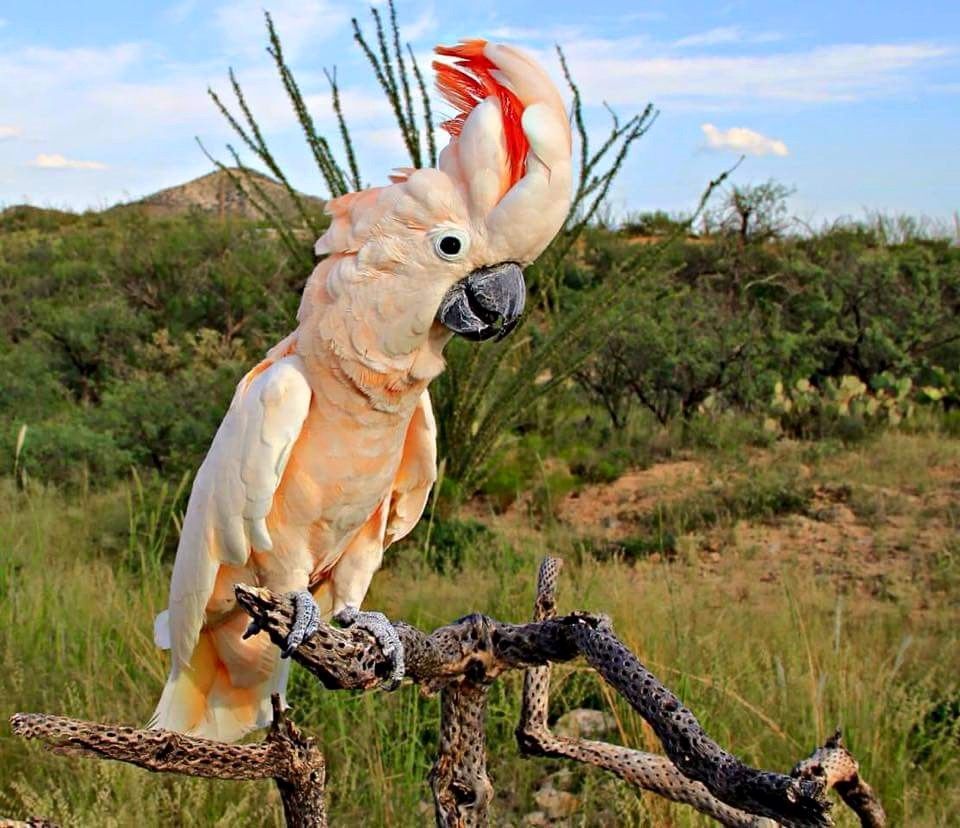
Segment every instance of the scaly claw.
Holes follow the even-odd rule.
[[[391,691],[398,687],[405,673],[404,650],[401,640],[394,626],[384,614],[377,612],[364,612],[353,606],[346,606],[333,617],[343,627],[356,626],[370,633],[378,643],[384,656],[392,663],[390,675],[383,685],[384,689]]]
[[[319,627],[320,621],[320,611],[310,592],[306,591],[299,591],[291,594],[295,607],[294,620],[287,638],[286,644],[281,653],[281,658],[288,658],[300,645],[306,639],[315,633]]]

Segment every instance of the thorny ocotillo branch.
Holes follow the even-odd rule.
[[[442,720],[439,757],[430,775],[439,826],[485,826],[492,788],[486,774],[484,723],[487,687],[505,669],[528,668],[519,738],[523,752],[569,757],[610,770],[638,786],[691,805],[728,825],[830,825],[825,791],[833,786],[867,826],[884,826],[884,813],[871,789],[859,779],[857,764],[836,737],[796,767],[790,776],[750,768],[715,744],[675,695],[662,685],[614,635],[606,618],[582,613],[553,618],[554,590],[559,561],[548,558],[541,571],[536,620],[528,625],[507,624],[474,614],[428,634],[401,622],[396,625],[406,651],[407,675],[427,692],[442,691]],[[20,714],[12,719],[15,733],[49,742],[55,749],[130,762],[141,767],[209,777],[239,779],[274,778],[281,790],[288,825],[323,825],[323,758],[318,749],[286,720],[275,702],[275,723],[264,743],[230,746],[162,731],[144,731],[40,715]],[[550,661],[567,661],[581,654],[651,725],[667,751],[667,758],[604,743],[554,738],[545,725]],[[363,629],[323,626],[292,656],[331,689],[367,689],[377,684],[390,669],[377,644]],[[294,615],[291,598],[241,584],[236,590],[239,603],[278,644],[284,643]]]

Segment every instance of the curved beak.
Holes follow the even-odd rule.
[[[451,287],[443,297],[436,318],[451,331],[473,341],[480,341],[492,338],[502,339],[516,326],[524,309],[526,293],[522,270],[516,263],[509,262],[477,269]]]

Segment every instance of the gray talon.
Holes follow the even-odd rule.
[[[299,591],[291,594],[295,606],[294,621],[287,638],[286,644],[281,654],[281,658],[288,658],[303,642],[318,630],[320,622],[320,613],[315,601],[309,591]]]
[[[254,636],[263,630],[256,619],[251,620],[241,638],[245,640]]]
[[[379,612],[364,612],[353,606],[346,606],[333,617],[343,627],[356,626],[370,633],[378,643],[385,658],[392,662],[390,675],[383,685],[385,690],[392,691],[398,687],[405,673],[404,649],[400,638],[395,628],[386,616]]]

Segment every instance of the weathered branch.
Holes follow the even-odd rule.
[[[688,804],[724,825],[756,828],[776,825],[774,821],[730,807],[719,800],[701,783],[687,778],[667,757],[598,741],[557,736],[550,732],[547,724],[551,665],[527,669],[525,673],[521,717],[516,733],[521,753],[532,756],[551,756],[571,759],[608,770],[631,784],[677,802]],[[541,566],[538,581],[538,593],[534,616],[537,621],[555,617],[555,586],[561,563],[560,559],[546,558]]]
[[[800,778],[750,768],[709,738],[691,712],[615,637],[606,618],[578,613],[521,625],[503,623],[476,614],[427,635],[401,622],[396,626],[404,647],[408,676],[428,690],[439,689],[453,682],[484,684],[509,669],[543,665],[553,661],[568,661],[581,654],[653,727],[671,761],[683,776],[701,782],[714,797],[731,807],[777,820],[785,825],[812,826],[829,825],[823,780],[814,777]],[[292,656],[328,686],[371,687],[389,668],[375,640],[362,630],[339,630],[323,624],[317,634],[302,645]],[[278,646],[286,640],[293,617],[293,600],[266,590],[240,585],[235,588],[239,602]]]
[[[434,796],[436,824],[445,828],[471,828],[488,825],[488,805],[493,800],[493,788],[486,771],[485,724],[488,685],[466,681],[450,685],[441,691],[441,726],[439,755],[430,773],[430,781]]]
[[[144,730],[125,726],[114,726],[43,714],[16,714],[11,719],[11,729],[18,736],[42,741],[55,753],[123,761],[150,771],[175,773],[198,777],[234,780],[274,779],[281,795],[287,825],[293,828],[323,828],[327,825],[324,802],[325,762],[319,748],[286,717],[280,706],[279,696],[273,695],[274,719],[266,738],[257,744],[230,744],[157,729]]]
[[[469,615],[428,635],[404,622],[394,622],[405,651],[406,677],[433,693],[454,681],[490,682],[506,670],[572,659],[578,654],[569,630],[575,626],[593,627],[604,623],[600,617],[583,613],[574,613],[563,618],[547,622],[519,625],[499,622],[478,614]],[[292,657],[330,689],[367,689],[376,685],[389,674],[390,663],[382,656],[378,642],[369,634],[355,627],[344,629],[322,624],[316,633],[301,644]],[[280,647],[285,642],[295,616],[292,598],[261,588],[238,585],[235,589],[239,604]]]
[[[822,779],[827,787],[835,789],[842,800],[859,817],[862,828],[885,828],[887,821],[885,812],[873,789],[859,776],[859,764],[843,744],[840,729],[822,747],[815,750],[811,756],[799,762],[792,772],[794,776]]]
[[[527,754],[569,758],[608,770],[634,785],[669,799],[688,804],[726,826],[776,826],[774,820],[731,807],[716,797],[705,785],[686,776],[667,757],[598,741],[554,736],[547,725],[549,683],[551,666],[529,668],[525,675],[521,720],[516,732],[521,751]],[[838,731],[825,745],[797,764],[791,774],[794,779],[816,780],[824,789],[835,788],[843,801],[859,816],[863,828],[885,828],[886,818],[882,806],[870,786],[859,777],[859,765],[843,744]],[[534,619],[539,621],[555,617],[555,586],[561,563],[560,559],[546,558],[541,566]]]
[[[548,558],[541,569],[535,621],[527,624],[507,624],[479,615],[467,616],[428,635],[401,621],[395,625],[405,649],[407,676],[428,692],[441,691],[440,753],[430,775],[438,826],[486,826],[493,792],[487,775],[484,731],[488,685],[505,670],[526,669],[522,717],[516,733],[524,753],[567,757],[607,769],[637,786],[690,805],[729,826],[830,826],[826,790],[833,786],[868,828],[885,825],[884,813],[871,788],[860,779],[858,765],[836,736],[787,775],[749,768],[710,739],[691,712],[613,634],[608,619],[580,612],[556,618],[554,592],[560,561]],[[156,730],[139,730],[34,714],[18,714],[11,719],[15,734],[46,741],[55,751],[120,760],[151,770],[239,780],[273,778],[280,789],[288,826],[325,826],[323,755],[284,716],[274,696],[274,722],[264,742],[233,745]],[[594,741],[555,737],[546,726],[550,662],[571,660],[581,654],[650,724],[664,746],[666,757]],[[387,676],[391,667],[374,638],[359,627],[342,629],[325,624],[292,655],[330,689],[370,689]],[[294,617],[292,598],[241,584],[235,588],[239,604],[276,643],[284,645]]]

